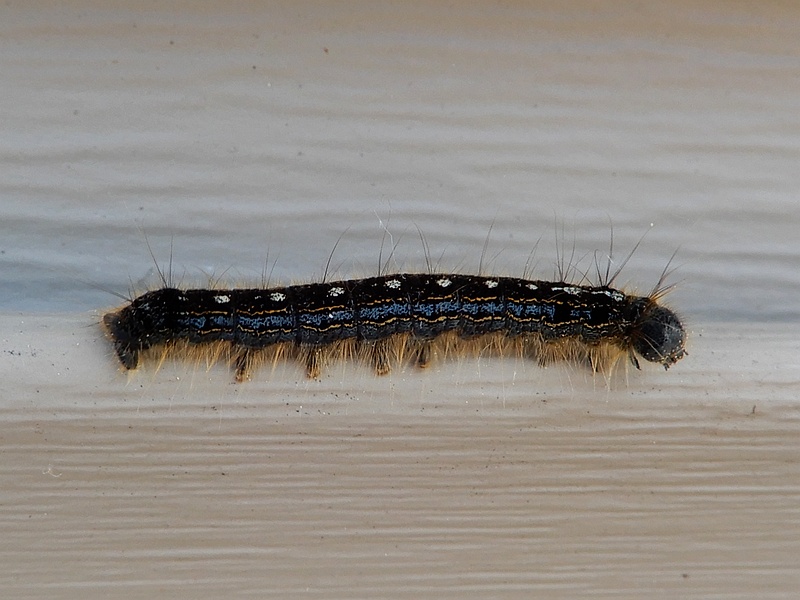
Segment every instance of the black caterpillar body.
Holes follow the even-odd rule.
[[[470,343],[473,348],[506,351],[509,347],[544,364],[560,358],[585,363],[595,370],[608,370],[623,356],[639,367],[637,356],[669,368],[685,355],[686,332],[677,314],[657,303],[657,296],[632,296],[607,286],[588,286],[506,277],[493,277],[452,274],[396,274],[368,278],[260,289],[181,289],[166,287],[139,295],[124,307],[103,316],[103,324],[124,369],[137,369],[142,355],[153,350],[204,349],[216,358],[223,356],[232,363],[239,381],[250,378],[253,368],[275,349],[304,360],[309,377],[318,377],[324,364],[336,353],[367,357],[379,374],[385,374],[409,353],[424,367],[439,350]]]

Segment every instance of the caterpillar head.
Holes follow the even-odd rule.
[[[657,304],[651,298],[641,298],[635,302],[639,313],[632,330],[632,349],[647,361],[660,363],[667,369],[687,354],[685,350],[686,332],[678,316],[671,310]],[[638,368],[635,357],[631,358]]]

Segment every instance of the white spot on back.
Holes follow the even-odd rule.
[[[215,295],[214,298],[215,302],[222,304],[230,302],[230,297],[227,295]]]
[[[440,286],[444,288],[449,287],[452,283],[451,279],[446,278],[442,278],[436,281],[436,283]]]
[[[328,295],[332,297],[337,297],[345,293],[345,292],[344,288],[340,287],[333,287],[328,290]]]
[[[526,287],[531,290],[537,290],[538,288],[538,286],[532,283],[528,283]]]
[[[593,290],[592,289],[591,293],[597,295],[605,295],[618,302],[624,300],[625,295],[620,292],[615,290],[601,289]]]
[[[494,288],[498,286],[498,281],[494,280],[487,280],[485,283],[486,286],[491,289],[492,288]]]
[[[392,279],[385,282],[385,286],[391,289],[399,289],[401,286],[401,282],[396,279]]]
[[[576,287],[572,286],[567,286],[562,288],[565,293],[572,295],[578,295],[582,292],[581,288]]]
[[[270,299],[275,302],[284,301],[286,298],[285,294],[279,292],[275,292],[270,294]]]

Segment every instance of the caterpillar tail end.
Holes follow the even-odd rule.
[[[113,343],[114,348],[118,358],[122,366],[125,370],[135,370],[139,365],[140,353],[140,349],[130,343],[126,329],[122,326],[122,319],[119,312],[109,313],[103,315],[102,324]]]

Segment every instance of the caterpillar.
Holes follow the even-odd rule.
[[[514,351],[543,365],[562,359],[585,364],[595,372],[609,372],[623,356],[640,369],[638,357],[668,368],[685,356],[686,331],[677,313],[658,303],[664,291],[657,288],[648,296],[629,295],[607,284],[595,286],[517,278],[466,275],[400,273],[356,279],[268,288],[213,289],[181,289],[168,285],[133,298],[128,304],[103,316],[102,323],[124,370],[135,370],[146,355],[160,351],[162,355],[183,351],[205,353],[206,358],[228,360],[238,382],[250,379],[254,370],[269,357],[288,356],[303,361],[308,377],[318,379],[325,365],[334,357],[350,355],[368,360],[378,375],[388,374],[398,363],[410,360],[425,368],[436,355],[465,349],[502,354]]]

